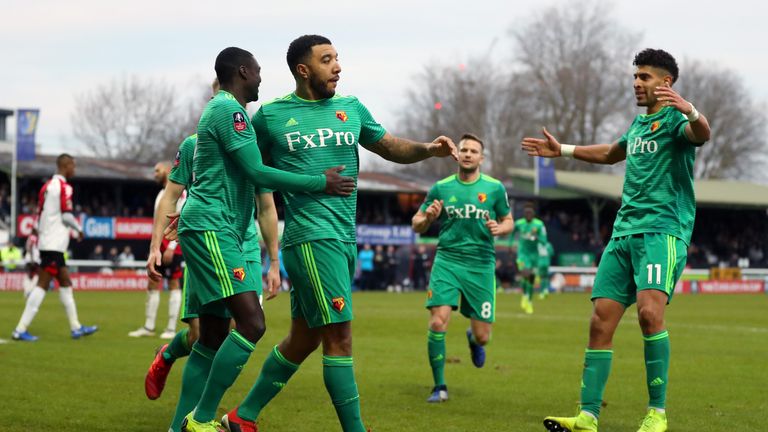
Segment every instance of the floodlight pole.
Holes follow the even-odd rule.
[[[17,147],[18,143],[16,137],[12,141],[12,151],[11,174],[11,189],[10,196],[11,212],[10,231],[9,242],[13,242],[16,236],[17,222]],[[14,110],[14,114],[17,122],[15,130],[17,136],[18,134],[18,110]]]

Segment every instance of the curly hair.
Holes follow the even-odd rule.
[[[679,69],[676,61],[674,57],[664,50],[647,48],[637,54],[634,59],[633,64],[635,66],[649,66],[662,69],[668,72],[672,77],[672,81],[674,84],[677,80],[679,75]]]

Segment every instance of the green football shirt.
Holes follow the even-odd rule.
[[[443,200],[443,210],[439,217],[440,225],[437,252],[441,257],[472,265],[486,266],[490,264],[495,267],[495,255],[494,238],[485,224],[488,219],[496,220],[511,213],[505,187],[501,182],[482,173],[475,181],[468,183],[463,182],[455,174],[435,183],[428,193],[420,211],[425,211],[434,200]]]
[[[385,129],[377,123],[367,109],[356,97],[337,95],[331,98],[314,101],[303,100],[293,93],[264,104],[253,117],[252,121],[258,138],[259,146],[266,157],[271,157],[272,165],[281,170],[305,174],[322,174],[326,169],[340,165],[347,167],[340,174],[357,179],[359,168],[358,145],[368,146],[377,142],[386,134]],[[283,248],[319,239],[333,239],[351,243],[356,243],[356,230],[355,226],[357,190],[349,197],[332,196],[320,193],[307,193],[283,192],[285,204],[285,224],[283,236]]]
[[[626,133],[617,142],[626,152],[626,169],[622,197],[622,202],[615,221],[612,238],[651,232],[671,235],[689,243],[691,237],[695,215],[695,197],[693,181],[693,169],[695,157],[695,145],[685,136],[685,128],[689,121],[684,115],[672,107],[666,107],[654,114],[637,116]]]
[[[518,255],[526,255],[530,257],[539,257],[539,244],[544,245],[548,242],[545,224],[539,218],[533,218],[529,223],[525,218],[521,218],[515,221],[515,227],[514,232],[518,239]]]
[[[171,181],[189,188],[192,182],[193,164],[193,158],[197,141],[197,134],[193,134],[182,141],[176,155],[169,177]],[[261,253],[258,235],[254,223],[248,225],[243,245],[244,253],[247,261],[261,261]],[[251,220],[254,219],[252,214]]]

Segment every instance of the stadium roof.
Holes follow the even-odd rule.
[[[153,181],[153,167],[133,161],[107,160],[96,158],[77,156],[77,180]],[[37,155],[35,160],[18,162],[18,177],[45,178],[54,175],[57,155]],[[0,170],[10,175],[12,154],[5,153],[0,155]]]
[[[556,175],[558,186],[552,189],[542,189],[541,197],[547,199],[554,199],[583,198],[589,196],[594,196],[611,199],[620,200],[624,177],[620,175],[602,173],[565,171],[557,170]],[[696,180],[694,184],[697,203],[701,205],[712,206],[768,207],[768,187],[761,185],[740,181],[722,180]],[[515,181],[516,188],[527,186],[533,189],[534,170],[513,168],[508,171]],[[575,194],[571,197],[559,196],[565,194]]]

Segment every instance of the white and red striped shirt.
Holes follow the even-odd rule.
[[[70,237],[70,228],[82,231],[72,215],[73,207],[73,191],[72,186],[68,184],[64,176],[57,174],[44,184],[39,193],[38,202],[38,248],[42,251],[52,251],[65,252],[68,248]],[[64,216],[68,212],[67,223]],[[74,220],[75,226],[71,226]]]
[[[163,252],[169,247],[174,248],[174,254],[178,255],[182,255],[182,250],[180,246],[177,241],[168,241],[163,239],[160,250]],[[182,193],[178,200],[176,204],[176,211],[180,212],[185,202],[187,197],[187,193],[186,188]],[[155,201],[154,208],[154,213],[156,213],[161,199],[164,192],[165,192],[165,187],[159,191]]]

